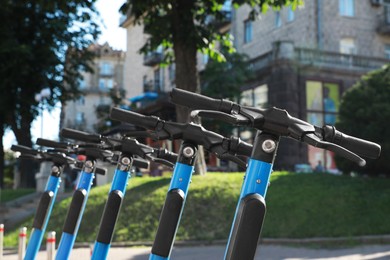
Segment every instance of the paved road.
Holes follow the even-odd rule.
[[[345,260],[390,260],[390,244],[388,245],[373,245],[339,249],[313,249],[271,245],[264,245],[259,248],[256,259],[277,260],[283,259],[290,260],[324,259]],[[196,260],[209,260],[222,259],[224,252],[224,246],[197,246],[195,247],[175,247],[172,253],[171,259]],[[149,246],[144,248],[111,248],[108,259],[123,260],[147,260],[150,250]],[[90,250],[86,248],[73,249],[70,260],[76,260],[89,259],[90,254]],[[40,252],[36,260],[46,260],[46,252]],[[17,255],[7,255],[2,259],[7,260],[17,260]]]

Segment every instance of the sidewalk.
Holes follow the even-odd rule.
[[[383,260],[390,259],[390,244],[385,245],[372,245],[362,246],[340,249],[317,249],[293,247],[273,245],[264,245],[259,247],[256,259],[277,260],[283,259],[292,260],[314,259],[318,260],[323,259],[346,260]],[[220,245],[216,246],[177,247],[173,249],[171,259],[194,260],[210,260],[223,259],[225,246]],[[147,260],[150,252],[150,246],[143,248],[111,248],[108,259],[123,260]],[[70,259],[78,260],[83,259],[89,259],[90,255],[90,248],[79,248],[73,250]],[[41,251],[36,260],[46,260],[46,252]],[[17,260],[17,255],[5,255],[3,260]]]

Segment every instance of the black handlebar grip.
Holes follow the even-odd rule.
[[[94,174],[95,172],[95,174],[104,175],[102,176],[106,175],[107,171],[107,169],[105,168],[97,167],[96,166]]]
[[[133,161],[133,166],[136,167],[146,169],[149,167],[149,162],[146,160],[138,158],[134,158]]]
[[[11,148],[11,150],[15,152],[19,152],[23,154],[35,155],[39,154],[37,153],[39,152],[29,147],[21,145],[12,145]]]
[[[253,147],[254,146],[250,144],[243,141],[240,141],[238,145],[236,154],[238,155],[247,156],[245,157],[250,157],[252,153]]]
[[[361,156],[373,159],[377,159],[380,155],[381,151],[381,145],[362,139],[347,135],[337,130],[332,126],[324,126],[324,139],[331,142],[339,145]]]
[[[177,162],[178,156],[176,153],[171,152],[166,149],[164,149],[160,148],[158,154],[158,158],[160,158],[170,162],[174,164]]]
[[[192,109],[213,110],[219,111],[230,114],[234,103],[228,100],[219,99],[215,99],[199,94],[177,88],[173,88],[170,95],[171,97],[171,101],[176,104],[188,107]]]
[[[36,143],[37,145],[42,146],[54,148],[59,148],[66,149],[70,146],[69,145],[68,143],[54,141],[46,139],[40,138],[39,137],[36,141]]]
[[[157,117],[150,116],[146,116],[141,114],[126,110],[125,110],[115,107],[111,109],[110,117],[111,119],[133,124],[147,129],[155,129],[156,126],[159,120]]]
[[[63,128],[60,133],[61,136],[65,138],[81,141],[86,142],[99,143],[101,140],[101,136],[98,134],[92,134],[81,131],[68,128]]]
[[[241,140],[240,138],[232,136],[230,139],[230,142],[229,151],[237,155],[246,156],[246,157],[250,157],[252,153],[253,147],[252,145]]]

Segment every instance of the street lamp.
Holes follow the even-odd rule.
[[[40,103],[41,121],[41,139],[43,136],[43,109],[44,109],[42,101],[43,101],[51,96],[51,92],[50,88],[45,88],[41,90],[40,93],[35,94],[35,101]]]

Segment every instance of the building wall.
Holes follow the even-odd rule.
[[[121,26],[127,29],[127,47],[125,63],[124,68],[124,87],[129,98],[132,97],[137,96],[143,93],[143,77],[147,74],[150,69],[149,67],[143,65],[144,58],[143,54],[139,53],[140,48],[146,43],[147,37],[143,32],[143,25],[136,25],[134,26],[128,23],[125,23]]]
[[[281,17],[282,23],[281,27],[275,27],[276,14],[274,11],[270,10],[260,16],[260,18],[252,22],[253,33],[253,37],[252,41],[248,43],[244,43],[244,21],[248,19],[248,15],[251,10],[249,6],[243,6],[234,11],[232,25],[232,33],[235,39],[235,45],[238,51],[239,52],[246,53],[250,58],[254,58],[271,50],[272,48],[272,44],[277,41],[292,41],[298,45],[304,47],[313,48],[317,45],[316,38],[316,28],[314,6],[314,1],[305,1],[305,6],[300,8],[295,11],[295,19],[291,22],[287,22],[287,8],[283,8],[281,11]]]
[[[292,41],[297,47],[317,48],[319,38],[320,40],[320,48],[326,51],[339,52],[340,48],[340,39],[345,38],[354,38],[356,46],[356,54],[365,56],[384,57],[385,44],[390,44],[390,37],[377,34],[377,28],[384,15],[384,6],[373,6],[369,0],[354,0],[354,17],[340,15],[339,8],[339,0],[333,0],[317,1],[305,1],[304,6],[298,8],[294,11],[295,17],[292,22],[287,22],[288,7],[285,7],[280,11],[282,23],[281,27],[276,27],[275,23],[276,17],[276,12],[268,9],[267,13],[261,15],[259,19],[253,21],[253,40],[248,43],[244,43],[244,21],[248,19],[248,15],[250,11],[250,6],[243,6],[235,11],[233,17],[232,32],[235,37],[235,43],[238,51],[248,54],[251,59],[271,50],[273,42],[280,41]],[[320,12],[320,20],[317,19]],[[320,7],[316,4],[320,3]]]
[[[93,68],[94,73],[89,73],[83,72],[83,79],[79,84],[79,88],[83,93],[78,100],[70,101],[63,105],[62,114],[62,126],[65,127],[74,128],[90,132],[96,132],[95,125],[99,122],[96,113],[96,108],[100,105],[110,105],[112,101],[109,95],[110,89],[122,89],[124,84],[123,77],[124,63],[125,53],[121,51],[113,50],[107,43],[103,45],[97,45],[91,46],[98,56],[94,61]],[[103,63],[109,64],[112,70],[105,71],[102,67]]]

